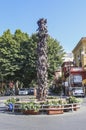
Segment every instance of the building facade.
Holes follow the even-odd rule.
[[[68,62],[73,61],[74,57],[73,58],[73,53],[66,53],[63,58],[64,63],[65,62]]]
[[[74,60],[74,61],[76,65],[76,66],[81,67],[82,67],[86,66],[86,37],[82,37],[78,43],[75,47],[72,52],[73,52]]]

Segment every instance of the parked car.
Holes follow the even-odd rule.
[[[4,95],[7,96],[14,96],[15,94],[14,90],[12,90],[8,89],[5,93]]]
[[[49,89],[47,89],[47,95],[52,95],[52,91]]]
[[[85,97],[85,93],[83,87],[76,87],[72,89],[72,95],[76,97]]]
[[[31,95],[34,95],[34,88],[29,88],[29,93],[27,94]]]
[[[29,88],[21,88],[19,91],[19,95],[28,95],[29,93]]]

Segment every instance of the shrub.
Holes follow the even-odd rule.
[[[38,103],[32,102],[28,102],[26,103],[22,103],[21,105],[21,109],[24,110],[30,110],[39,111],[40,107],[40,104]]]
[[[79,103],[80,101],[75,97],[71,96],[66,99],[67,101],[67,103]]]

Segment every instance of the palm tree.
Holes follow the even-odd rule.
[[[37,36],[38,36],[37,51],[37,57],[38,55],[37,60],[37,84],[38,82],[37,96],[38,100],[45,100],[46,98],[46,96],[47,92],[46,94],[47,90],[46,92],[47,88],[47,76],[48,78],[47,69],[48,65],[47,58],[47,40],[46,42],[48,34],[47,35],[47,31],[48,33],[46,25],[47,21],[46,19],[42,18],[43,19],[39,19],[37,23],[38,25],[39,26],[37,32],[38,30]]]

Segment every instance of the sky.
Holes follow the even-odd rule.
[[[37,27],[38,29],[37,21],[41,18],[47,19],[47,24],[48,34],[55,39],[60,42],[60,44],[66,52],[72,52],[72,51],[82,37],[86,37],[86,0],[0,0],[0,37],[7,29],[11,29],[10,30],[13,35],[14,33],[17,30],[15,29],[20,29],[21,31],[30,34],[28,35],[33,35],[31,34],[36,33]]]

